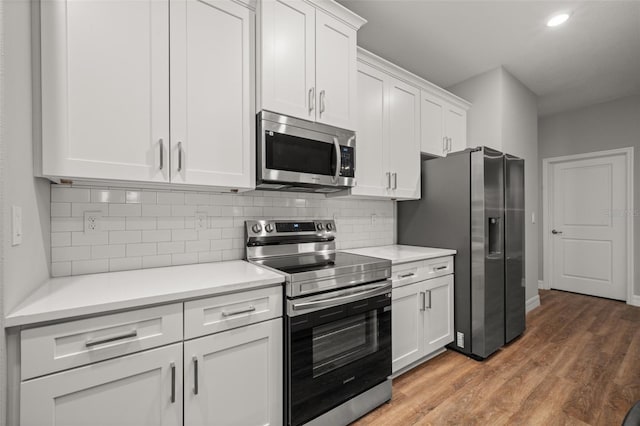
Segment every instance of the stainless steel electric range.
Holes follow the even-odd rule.
[[[246,260],[285,274],[285,292],[285,418],[288,425],[334,425],[348,424],[391,398],[391,369],[392,365],[391,336],[391,261],[335,251],[337,231],[334,220],[258,220],[246,222]]]

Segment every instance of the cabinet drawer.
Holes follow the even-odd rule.
[[[398,287],[428,279],[450,274],[453,274],[453,256],[447,256],[393,266],[392,273],[393,287]]]
[[[175,342],[182,340],[182,303],[163,306],[73,321],[25,330],[21,332],[21,376],[23,380],[62,370],[111,358]]]
[[[185,303],[185,339],[193,338],[242,326],[282,316],[283,299],[281,286],[273,287],[242,292],[192,301]]]

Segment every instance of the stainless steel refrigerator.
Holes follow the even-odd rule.
[[[478,359],[484,359],[521,334],[525,328],[524,231],[524,160],[486,147],[479,147],[422,162],[422,196],[420,200],[397,203],[398,244],[457,249],[454,264],[454,318],[455,340],[449,347]]]

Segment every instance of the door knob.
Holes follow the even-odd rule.
[[[552,230],[552,234],[557,235],[555,234],[560,234],[564,233],[562,231],[558,231],[554,229]]]

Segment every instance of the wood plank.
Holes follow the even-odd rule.
[[[380,426],[461,424],[468,425],[619,425],[632,404],[640,398],[640,308],[627,305],[621,302],[553,290],[540,290],[541,306],[527,315],[527,329],[523,335],[483,362],[478,362],[458,353],[448,351],[395,379],[393,385],[393,400],[359,420],[354,424]]]

